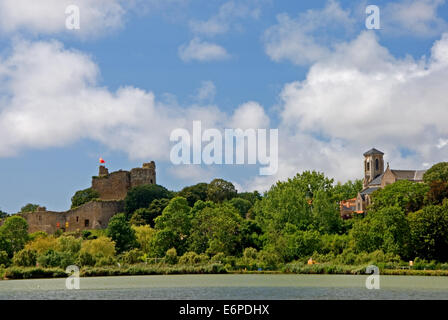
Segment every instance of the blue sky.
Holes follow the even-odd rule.
[[[265,189],[275,181],[289,177],[303,170],[320,170],[340,181],[361,177],[362,153],[373,146],[383,151],[392,167],[420,169],[447,158],[448,131],[442,120],[448,117],[445,80],[448,73],[448,27],[448,4],[442,0],[400,1],[379,1],[355,4],[351,1],[279,1],[259,0],[223,1],[181,0],[159,1],[70,1],[80,6],[81,30],[66,30],[63,4],[55,0],[43,0],[38,8],[28,8],[26,1],[0,0],[0,125],[0,209],[12,213],[28,202],[41,204],[52,210],[66,210],[75,191],[90,186],[91,176],[97,174],[98,158],[103,156],[110,170],[129,169],[151,160],[156,160],[158,183],[175,190],[194,183],[220,177],[230,180],[242,190]],[[204,121],[208,127],[222,128],[245,122],[256,128],[279,128],[279,170],[276,176],[258,177],[258,166],[174,167],[169,160],[169,131],[181,125],[189,126],[194,119]],[[369,3],[380,7],[381,30],[365,30],[365,8]],[[214,49],[201,54],[193,44]],[[237,110],[245,110],[246,119],[236,119]],[[92,15],[97,5],[103,12],[98,16]],[[131,117],[124,116],[132,104]],[[204,96],[198,97],[202,87]]]

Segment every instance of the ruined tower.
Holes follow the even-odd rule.
[[[372,180],[373,180],[379,176],[384,173],[384,158],[383,160],[384,153],[374,148],[373,148],[363,154],[365,158],[364,161],[364,172],[365,174],[363,184],[365,188]]]
[[[135,168],[130,171],[126,171],[120,170],[115,172],[109,173],[107,168],[104,166],[99,166],[99,175],[92,178],[92,189],[98,192],[101,200],[121,200],[125,198],[129,190],[134,187],[147,184],[156,184],[156,171],[154,160],[148,163],[144,163],[141,168]]]

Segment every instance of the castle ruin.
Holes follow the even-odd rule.
[[[129,190],[134,187],[147,184],[156,184],[156,169],[154,161],[145,164],[140,168],[134,168],[129,171],[120,170],[115,172],[109,173],[105,166],[99,166],[99,175],[92,177],[92,184],[91,188],[99,194],[99,198],[64,212],[47,211],[45,207],[39,207],[37,211],[18,214],[27,220],[29,227],[29,232],[43,231],[51,235],[58,230],[67,231],[79,231],[93,229],[102,229],[106,228],[111,217],[118,213],[123,212],[124,208],[124,200]]]

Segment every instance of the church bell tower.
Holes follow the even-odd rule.
[[[383,160],[384,153],[374,148],[373,148],[363,154],[365,158],[364,161],[364,171],[365,173],[363,185],[364,185],[364,188],[373,180],[384,172],[384,158]]]

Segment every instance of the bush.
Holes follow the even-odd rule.
[[[167,250],[165,257],[165,259],[166,263],[171,264],[173,265],[177,263],[178,259],[177,252],[175,248],[170,248],[172,249]]]
[[[129,251],[123,253],[122,258],[122,262],[128,264],[135,264],[141,262],[142,262],[142,260],[143,252],[138,249],[133,249]]]
[[[52,250],[48,250],[45,254],[39,256],[37,259],[39,266],[46,267],[59,267],[64,269],[68,266],[74,264],[75,260],[74,256],[72,255],[68,252],[61,252]]]
[[[26,267],[35,266],[36,264],[37,256],[37,252],[34,250],[26,249],[22,249],[15,254],[13,258],[13,264],[17,266],[21,266]]]
[[[208,256],[204,254],[198,255],[197,253],[193,252],[186,252],[179,260],[179,264],[192,265],[203,263],[206,263],[208,260]]]
[[[76,192],[75,194],[71,199],[72,203],[71,208],[79,207],[80,206],[91,201],[100,197],[99,193],[91,188],[86,189],[82,190]]]
[[[113,257],[115,254],[115,244],[110,238],[106,237],[102,237],[92,240],[85,240],[82,244],[81,248],[80,253],[87,252],[95,258],[106,257]]]
[[[96,267],[110,266],[115,265],[117,264],[117,260],[113,257],[100,257],[95,264]]]
[[[11,261],[9,258],[8,253],[5,251],[0,251],[0,266],[2,265],[6,267],[9,266],[9,265]]]
[[[92,254],[87,251],[83,251],[83,249],[79,254],[78,258],[77,259],[76,264],[82,266],[94,266],[96,263],[96,259]],[[99,259],[104,258],[111,258],[109,257],[102,257]]]

